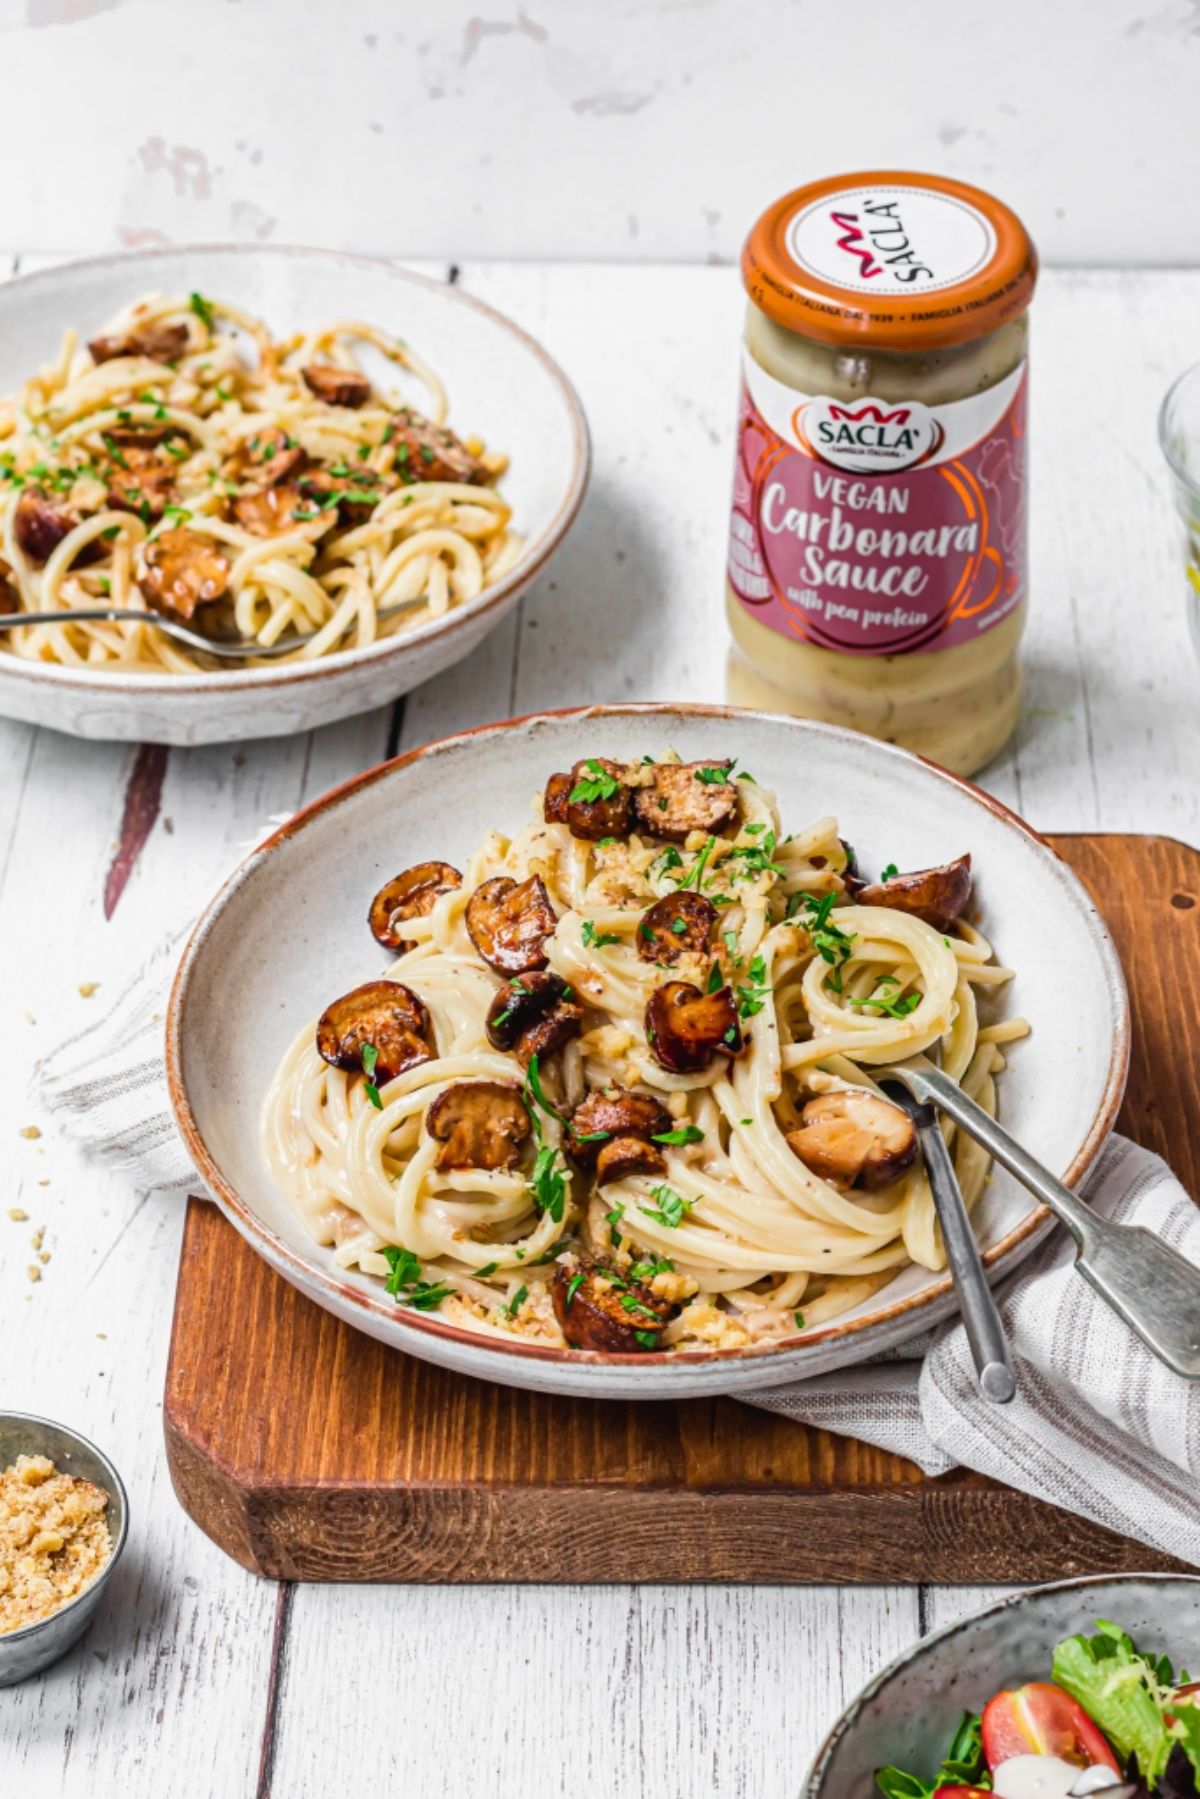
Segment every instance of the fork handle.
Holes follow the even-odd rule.
[[[888,1070],[889,1078],[899,1079],[919,1101],[934,1104],[947,1113],[1067,1226],[1079,1247],[1078,1271],[1164,1365],[1188,1379],[1200,1379],[1200,1270],[1143,1227],[1117,1224],[1097,1214],[1045,1168],[949,1077],[936,1068],[897,1066]]]

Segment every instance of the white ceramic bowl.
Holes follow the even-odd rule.
[[[993,1694],[1007,1687],[1049,1679],[1054,1646],[1068,1635],[1090,1633],[1099,1618],[1124,1627],[1142,1648],[1168,1654],[1176,1665],[1194,1669],[1200,1638],[1200,1577],[1162,1574],[1086,1578],[1026,1591],[953,1624],[918,1643],[871,1681],[849,1706],[820,1750],[803,1790],[804,1799],[880,1799],[873,1779],[876,1768],[893,1765],[926,1777],[933,1775],[964,1710],[979,1711]]]
[[[383,704],[435,676],[469,653],[506,614],[560,545],[582,503],[590,466],[587,426],[578,398],[561,369],[530,336],[498,312],[452,287],[382,262],[342,253],[272,246],[194,246],[111,255],[61,266],[0,285],[0,394],[10,393],[57,352],[62,331],[73,325],[85,337],[127,302],[148,289],[210,293],[239,303],[279,330],[358,316],[405,337],[442,376],[450,397],[449,423],[466,433],[477,433],[512,460],[500,486],[526,545],[517,565],[475,600],[407,633],[300,665],[223,669],[196,675],[121,674],[36,663],[0,651],[0,714],[89,738],[189,745],[301,732]],[[381,379],[404,386],[404,375],[379,359]]]
[[[301,813],[248,858],[209,907],[184,954],[168,1015],[167,1062],[175,1114],[198,1167],[232,1222],[278,1271],[330,1311],[387,1342],[463,1372],[541,1390],[646,1398],[743,1391],[820,1373],[896,1345],[954,1310],[950,1281],[910,1267],[864,1305],[793,1345],[635,1357],[596,1355],[482,1339],[436,1317],[396,1307],[377,1281],[336,1268],[330,1251],[316,1247],[272,1184],[259,1150],[259,1110],[273,1071],[296,1031],[339,993],[377,973],[382,955],[363,923],[371,896],[398,868],[430,857],[464,863],[488,828],[518,826],[549,773],[591,754],[631,760],[672,746],[686,759],[734,757],[780,795],[785,826],[835,812],[867,867],[935,865],[970,849],[985,928],[1017,977],[1006,991],[1006,1006],[1030,1018],[1033,1036],[1015,1047],[1002,1086],[1002,1116],[1032,1152],[1069,1183],[1081,1179],[1111,1128],[1123,1092],[1128,1060],[1128,1003],[1116,952],[1090,898],[1066,865],[1014,815],[967,783],[889,745],[812,722],[713,707],[633,705],[580,710],[491,726],[424,748],[355,778]],[[1047,1218],[1007,1176],[997,1175],[976,1215],[995,1275],[1011,1270],[1047,1226]]]

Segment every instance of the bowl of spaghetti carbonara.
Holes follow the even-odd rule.
[[[203,1174],[249,1240],[323,1304],[414,1353],[517,1384],[609,1393],[732,1391],[814,1373],[891,1345],[945,1315],[952,1302],[932,1199],[910,1121],[884,1094],[889,1065],[928,1055],[1064,1177],[1077,1180],[1098,1150],[1124,1087],[1125,993],[1111,943],[1086,893],[1035,835],[975,789],[888,746],[801,721],[699,708],[619,707],[488,728],[379,769],[303,813],[237,875],[199,929],[180,969],[168,1032],[175,1109]],[[1032,1245],[1045,1221],[972,1142],[946,1125],[959,1181],[991,1262],[1007,1267]]]
[[[319,253],[229,249],[147,253],[66,267],[0,289],[0,571],[0,709],[88,734],[193,741],[302,728],[393,697],[468,651],[503,614],[560,541],[581,499],[587,468],[586,428],[572,391],[554,364],[514,325],[455,290],[368,261]],[[188,629],[191,641],[174,639],[158,620]],[[112,608],[128,617],[71,618]]]

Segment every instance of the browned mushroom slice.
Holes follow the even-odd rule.
[[[391,442],[396,471],[404,482],[444,482],[483,485],[491,479],[481,459],[471,453],[456,435],[447,428],[436,424],[412,408],[401,408],[391,419]]]
[[[40,488],[26,486],[18,500],[14,516],[14,534],[17,544],[29,561],[36,564],[44,564],[62,541],[81,522],[78,514],[68,508],[54,504]]]
[[[226,462],[222,471],[226,478],[244,483],[259,491],[293,479],[306,465],[308,460],[306,451],[279,427],[269,427],[252,435],[241,443]]]
[[[407,987],[396,981],[380,980],[360,985],[333,1003],[322,1015],[317,1026],[316,1047],[324,1060],[345,1071],[364,1070],[364,1049],[371,1047],[375,1052],[368,1074],[377,1085],[432,1058],[429,1015],[422,1001]]]
[[[942,866],[896,875],[881,882],[860,887],[856,895],[856,904],[888,908],[918,917],[936,929],[943,931],[960,916],[970,900],[972,889],[971,857],[968,853]]]
[[[615,1268],[605,1263],[568,1256],[558,1263],[552,1285],[554,1311],[568,1344],[577,1349],[616,1353],[632,1353],[659,1348],[663,1330],[680,1308],[655,1296],[648,1287],[623,1277]]]
[[[665,1157],[655,1145],[636,1137],[616,1137],[600,1146],[596,1162],[595,1179],[597,1186],[603,1186],[635,1174],[664,1174],[666,1169]]]
[[[534,1054],[544,1058],[578,1034],[583,1020],[583,1009],[571,996],[570,989],[560,976],[548,971],[533,971],[513,978],[498,990],[489,1008],[486,1019],[486,1032],[492,1047],[505,1051],[515,1050],[526,1067]]]
[[[296,530],[301,526],[315,524],[313,501],[304,495],[297,484],[285,483],[239,495],[233,500],[232,509],[237,523],[257,536],[268,537]],[[332,524],[332,516],[317,515],[324,524]]]
[[[568,811],[567,804],[568,796],[574,784],[570,775],[566,773],[560,772],[551,775],[546,784],[543,802],[543,816],[547,823],[568,823]]]
[[[787,1142],[799,1159],[814,1173],[841,1189],[856,1185],[871,1189],[884,1187],[899,1177],[915,1161],[918,1146],[915,1130],[907,1114],[879,1097],[861,1090],[845,1090],[822,1095],[809,1101],[801,1111],[801,1127],[787,1133]]]
[[[702,954],[707,950],[711,932],[717,918],[717,909],[708,899],[689,890],[663,896],[648,908],[638,926],[637,943],[639,958],[649,962],[675,964],[685,953]]]
[[[430,1135],[442,1144],[437,1156],[437,1168],[512,1169],[520,1156],[520,1147],[533,1128],[519,1086],[499,1081],[482,1080],[456,1083],[443,1090],[427,1109],[425,1124]]]
[[[845,890],[856,903],[860,894],[868,884],[862,876],[857,863],[856,854],[852,846],[843,839],[838,839],[846,857],[846,864],[841,876]]]
[[[535,875],[518,884],[509,877],[497,877],[482,883],[469,900],[466,913],[467,930],[481,957],[503,974],[519,974],[545,966],[545,942],[556,928],[557,918],[541,878]]]
[[[572,836],[585,841],[598,841],[605,838],[627,839],[633,826],[633,794],[622,778],[628,773],[624,765],[608,759],[590,758],[575,763],[570,776],[571,785],[567,795],[567,820]]]
[[[161,461],[153,449],[130,444],[126,447],[115,446],[116,454],[107,474],[108,485],[107,502],[110,507],[131,512],[142,518],[144,522],[161,518],[165,508],[174,498],[173,467]]]
[[[595,1164],[602,1143],[620,1138],[634,1138],[648,1140],[671,1131],[673,1123],[671,1115],[658,1099],[650,1095],[618,1087],[590,1093],[573,1111],[566,1139],[566,1147],[574,1160],[585,1168]]]
[[[177,360],[187,349],[189,331],[183,323],[156,322],[133,328],[120,335],[99,337],[90,341],[88,347],[94,362],[98,364],[121,357],[141,357],[165,364]]]
[[[736,1056],[743,1046],[734,995],[728,985],[708,995],[690,983],[674,981],[655,989],[645,1009],[645,1030],[655,1058],[664,1069],[676,1073],[694,1073],[706,1070],[717,1051]]]
[[[736,787],[727,777],[732,764],[727,761],[653,765],[651,783],[636,789],[636,809],[639,826],[649,834],[681,843],[697,829],[714,835],[732,825],[737,818],[738,798]]]
[[[0,558],[0,615],[7,615],[17,612],[20,607],[20,598],[17,586],[13,578],[13,571],[7,563]]]
[[[330,364],[315,363],[301,369],[302,380],[316,398],[329,405],[348,408],[360,408],[370,398],[371,386],[366,376],[358,371]]]
[[[463,876],[454,866],[440,861],[428,861],[412,866],[385,884],[373,898],[368,917],[370,928],[377,941],[388,950],[401,951],[408,947],[408,940],[397,933],[396,927],[402,922],[429,914],[440,896],[461,886]]]
[[[171,611],[186,620],[193,618],[198,607],[220,599],[227,592],[230,563],[211,541],[189,530],[180,528],[163,532],[145,544],[142,551],[142,570],[138,578],[139,588],[152,605]]]

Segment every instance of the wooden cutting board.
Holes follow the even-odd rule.
[[[273,1274],[208,1201],[189,1201],[165,1394],[167,1460],[180,1502],[204,1531],[245,1567],[275,1579],[433,1581],[711,1581],[958,1582],[1043,1581],[1088,1573],[1175,1568],[1178,1564],[1067,1514],[964,1471],[929,1480],[910,1462],[724,1399],[644,1404],[548,1398],[456,1376],[392,1350],[338,1322]],[[1200,1007],[1200,853],[1166,838],[1101,835],[1050,839],[1090,887],[1115,936],[1129,980],[1134,1018],[1132,1073],[1119,1128],[1170,1161],[1192,1194],[1200,1194],[1200,1056],[1193,1050]]]

